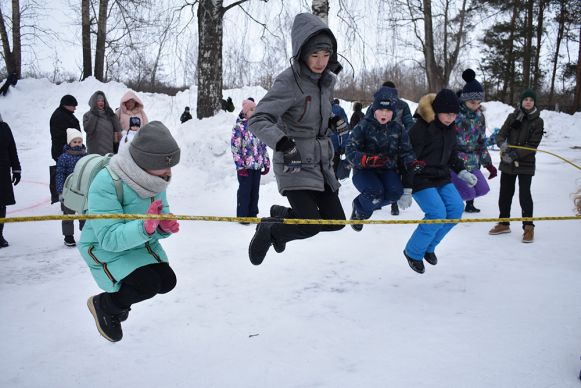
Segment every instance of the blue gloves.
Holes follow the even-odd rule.
[[[477,177],[471,173],[466,170],[463,170],[458,173],[458,178],[464,181],[469,187],[473,187],[476,185],[477,181]]]

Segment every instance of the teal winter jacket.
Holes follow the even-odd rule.
[[[105,219],[95,219],[87,221],[82,231],[78,247],[92,274],[100,288],[107,292],[115,292],[119,290],[122,280],[137,268],[155,263],[168,262],[167,256],[158,240],[170,236],[158,230],[151,236],[146,233],[143,220]],[[90,187],[88,198],[88,214],[146,214],[149,207],[152,202],[159,199],[163,204],[162,213],[170,213],[165,192],[161,192],[154,197],[144,199],[140,198],[134,190],[122,181],[123,195],[123,203],[119,202],[113,180],[107,169],[104,169],[97,174]]]

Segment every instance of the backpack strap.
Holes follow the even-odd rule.
[[[123,191],[121,179],[108,165],[104,168],[106,168],[112,178],[115,185],[115,192],[116,190],[117,197],[120,203],[123,204]]]

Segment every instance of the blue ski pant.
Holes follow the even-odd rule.
[[[388,204],[396,202],[400,198],[403,193],[403,187],[401,181],[400,174],[395,171],[391,170],[360,169],[355,172],[352,179],[355,186],[361,194],[355,198],[354,203],[358,215],[366,219],[370,218],[373,212]]]
[[[431,219],[461,219],[464,209],[463,201],[454,185],[450,183],[443,186],[424,189],[413,194],[413,198],[425,214],[424,220]],[[405,250],[409,257],[415,260],[422,260],[426,252],[433,253],[437,245],[441,242],[444,237],[456,224],[419,224],[406,245]]]
[[[237,175],[239,186],[237,193],[237,217],[256,217],[259,212],[258,206],[261,175],[261,170],[248,169],[248,176],[243,176]]]

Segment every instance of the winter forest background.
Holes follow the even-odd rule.
[[[36,0],[0,0],[0,34],[3,47],[0,80],[14,72],[21,77],[46,78],[55,83],[75,81],[92,76],[101,81],[120,81],[137,91],[148,91],[174,94],[193,85],[198,87],[197,118],[212,117],[220,108],[221,90],[249,86],[261,86],[268,89],[276,75],[288,65],[291,54],[290,32],[294,16],[300,12],[313,12],[326,20],[337,37],[344,71],[340,75],[335,97],[367,102],[377,86],[387,79],[395,82],[402,97],[415,101],[427,91],[436,91],[445,86],[455,89],[464,86],[460,76],[465,67],[473,68],[485,88],[487,99],[513,104],[524,87],[534,87],[539,93],[541,107],[572,113],[581,110],[581,68],[578,64],[581,50],[581,2],[568,0],[312,0],[289,1],[281,0],[94,0],[41,2]]]

